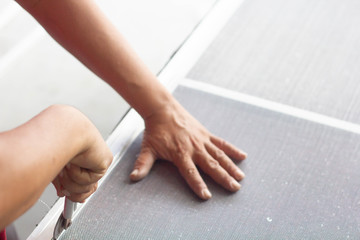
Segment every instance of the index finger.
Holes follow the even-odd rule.
[[[202,178],[199,173],[197,169],[197,168],[192,160],[189,156],[185,157],[184,157],[182,161],[177,163],[175,161],[174,164],[176,165],[184,179],[185,179],[187,183],[194,192],[201,198],[205,200],[206,200],[210,199],[212,195],[211,194]]]

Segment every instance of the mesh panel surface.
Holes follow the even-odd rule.
[[[179,87],[174,94],[185,107],[211,131],[245,150],[249,155],[248,159],[239,164],[247,176],[242,182],[242,189],[234,194],[227,192],[206,176],[205,180],[213,194],[213,199],[204,202],[199,200],[189,189],[174,166],[166,162],[157,162],[148,177],[137,183],[131,183],[128,177],[141,144],[141,136],[131,145],[123,158],[101,187],[84,207],[61,239],[235,239],[360,239],[360,194],[359,190],[360,182],[360,139],[358,135],[292,117],[231,100],[183,87]]]
[[[360,123],[360,27],[360,2],[356,0],[290,0],[245,0],[190,72],[187,77],[274,101],[317,112],[356,123]]]

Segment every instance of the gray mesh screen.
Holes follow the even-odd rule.
[[[175,167],[166,162],[157,162],[148,177],[137,183],[132,183],[127,179],[141,144],[141,136],[131,145],[123,158],[101,187],[85,206],[61,239],[224,239],[360,239],[360,160],[360,136],[355,134],[299,119],[183,87],[179,87],[174,93],[182,104],[211,131],[247,151],[249,155],[248,159],[239,164],[247,176],[242,182],[242,189],[234,194],[227,192],[204,175],[205,179],[213,195],[213,199],[204,202],[199,200],[188,188]]]
[[[356,0],[270,0],[245,0],[236,12],[190,72],[187,77],[279,102],[357,123],[360,123],[360,27],[360,2]]]

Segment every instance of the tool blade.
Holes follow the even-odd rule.
[[[63,216],[63,214],[61,213],[56,224],[54,229],[53,236],[52,240],[57,240],[60,236],[62,232],[63,232],[65,228],[64,228],[66,220]]]

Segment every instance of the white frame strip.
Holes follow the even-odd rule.
[[[296,117],[297,118],[306,120],[328,126],[346,131],[355,133],[360,134],[360,125],[328,116],[314,112],[298,108],[291,106],[268,100],[231,90],[223,88],[206,83],[192,80],[187,78],[188,79],[183,79],[179,85],[195,89],[199,91],[206,92],[211,94],[238,101],[269,110],[280,113]]]
[[[243,2],[243,0],[219,0],[210,12],[198,26],[187,41],[183,44],[181,48],[168,63],[168,64],[158,76],[159,80],[171,91],[173,91],[181,78],[184,78],[217,36],[228,21]]]

